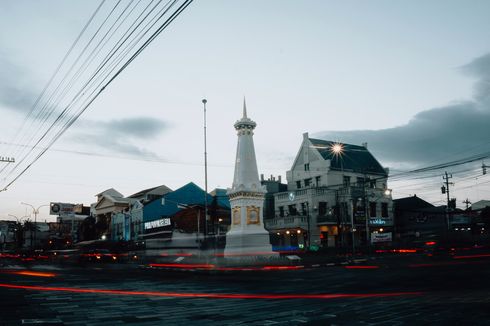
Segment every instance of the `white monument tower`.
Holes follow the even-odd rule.
[[[231,212],[231,227],[226,236],[226,240],[225,255],[230,254],[249,254],[274,255],[270,242],[269,233],[264,229],[263,218],[263,207],[266,190],[260,183],[258,173],[253,140],[253,131],[257,124],[247,117],[245,98],[244,100],[243,109],[243,117],[234,124],[238,137],[237,151],[236,156],[234,178],[232,188],[226,191],[230,198]]]

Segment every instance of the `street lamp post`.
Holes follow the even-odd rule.
[[[18,223],[20,224],[21,223],[23,218],[30,217],[26,215],[22,217],[20,217],[20,218],[12,214],[8,214],[8,216],[16,218],[17,222]]]
[[[35,214],[34,227],[34,245],[36,242],[37,224],[37,215],[39,214],[39,210],[41,207],[50,206],[48,205],[40,205],[40,206],[36,208],[32,205],[27,203],[21,202],[22,205],[30,206],[33,210],[34,216]],[[31,239],[31,250],[33,247],[33,243]]]
[[[208,207],[207,198],[208,190],[207,169],[207,135],[206,114],[206,106],[207,100],[202,98],[204,117],[204,156],[205,178],[205,208],[204,212],[205,216],[204,235],[204,240],[206,241],[207,240],[208,224],[207,226],[208,216]]]
[[[22,238],[23,240],[24,235],[24,231],[21,223],[23,218],[25,218],[30,217],[26,215],[21,217],[20,218],[12,214],[8,214],[8,216],[13,217],[16,219],[18,225],[17,227],[20,227],[20,231],[22,232],[22,237],[19,236],[19,231],[16,227],[15,231],[15,240],[16,246],[19,246],[20,243],[19,238]]]
[[[352,199],[350,200],[352,208],[351,218],[351,231],[352,249],[352,256],[355,256],[355,230],[356,232],[354,221],[354,203]]]

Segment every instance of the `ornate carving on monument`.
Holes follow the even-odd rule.
[[[232,216],[233,218],[232,223],[235,225],[240,225],[241,223],[241,208],[239,206],[232,208]]]
[[[248,225],[253,224],[260,224],[260,207],[250,206],[248,207],[247,208],[247,223]]]

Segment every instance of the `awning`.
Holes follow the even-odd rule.
[[[142,237],[146,237],[155,235],[164,234],[171,234],[172,232],[173,231],[165,230],[163,231],[162,231],[151,233],[144,234],[140,235]]]

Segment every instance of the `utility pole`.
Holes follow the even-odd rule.
[[[310,232],[311,234],[310,221],[309,204],[307,200],[306,204],[307,214],[307,226],[308,230],[307,241],[307,250],[309,250],[311,246],[311,237]]]
[[[446,216],[447,231],[448,229],[449,231],[449,215],[450,207],[449,209],[450,199],[450,192],[449,187],[450,185],[454,185],[454,183],[448,181],[451,179],[452,179],[452,174],[448,174],[446,170],[445,172],[445,176],[444,174],[443,179],[445,182],[445,186],[442,187],[442,193],[446,193],[447,197]]]
[[[0,162],[9,163],[15,163],[15,158],[11,157],[2,157],[4,156],[0,157]],[[6,188],[2,189],[0,189],[0,192],[5,191],[8,189]],[[0,172],[4,170],[6,168],[4,167]]]
[[[15,163],[15,159],[12,157],[0,157],[0,162],[11,163]]]
[[[367,175],[368,174],[364,173],[363,182],[363,191],[364,211],[365,218],[366,236],[366,243],[367,249],[370,245],[370,236],[369,227],[368,208],[367,196],[366,187],[366,183]]]
[[[465,205],[466,203],[466,210],[468,210],[469,206],[470,203],[471,205],[471,200],[470,202],[468,198],[464,201],[463,202]]]

